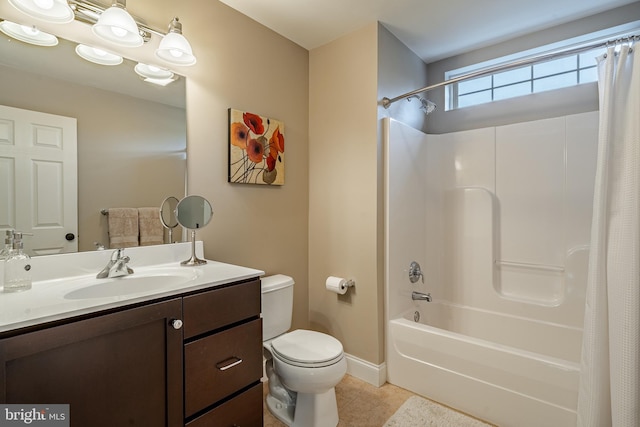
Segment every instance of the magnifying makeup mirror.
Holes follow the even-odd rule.
[[[161,222],[164,227],[168,229],[168,237],[169,243],[173,243],[173,229],[178,226],[178,221],[175,212],[178,202],[179,202],[177,198],[173,196],[165,198],[160,207],[159,213]]]
[[[205,226],[210,222],[213,212],[211,205],[207,200],[200,196],[193,195],[186,197],[179,201],[175,209],[175,215],[179,224],[183,227],[191,231],[192,252],[191,259],[181,262],[182,266],[194,266],[206,264],[206,260],[198,259],[195,253],[195,236],[196,230]]]

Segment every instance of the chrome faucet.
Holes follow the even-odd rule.
[[[412,293],[412,300],[419,300],[424,301],[431,302],[432,300],[430,293],[425,293],[414,291]]]
[[[107,265],[97,274],[96,278],[113,278],[120,277],[132,274],[134,271],[126,265],[130,260],[129,256],[124,256],[124,248],[119,248],[121,249],[117,249],[112,253],[111,258]]]
[[[418,262],[412,261],[409,268],[408,275],[409,273],[409,278],[411,283],[415,283],[420,279],[422,279],[422,283],[424,283],[424,275]]]

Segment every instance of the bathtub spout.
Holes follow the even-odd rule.
[[[430,293],[425,293],[414,291],[412,293],[412,300],[419,300],[424,301],[431,302],[432,300]]]

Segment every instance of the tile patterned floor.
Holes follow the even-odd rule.
[[[381,427],[410,396],[415,395],[406,390],[387,383],[381,387],[376,387],[347,374],[342,381],[336,386],[336,395],[340,420],[337,427]],[[265,403],[264,408],[264,427],[286,427],[270,414]],[[269,388],[265,382],[263,388],[265,397]]]

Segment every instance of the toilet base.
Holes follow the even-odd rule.
[[[267,406],[270,412],[281,422],[290,427],[336,427],[338,423],[338,412],[335,392],[335,388],[333,388],[323,393],[316,394],[310,393],[297,393],[296,405],[287,405],[283,403],[269,394],[266,399]]]
[[[288,426],[292,426],[294,414],[295,409],[295,405],[290,405],[284,404],[279,400],[274,397],[270,394],[267,394],[266,401],[267,407],[273,416],[279,420],[279,421]]]

